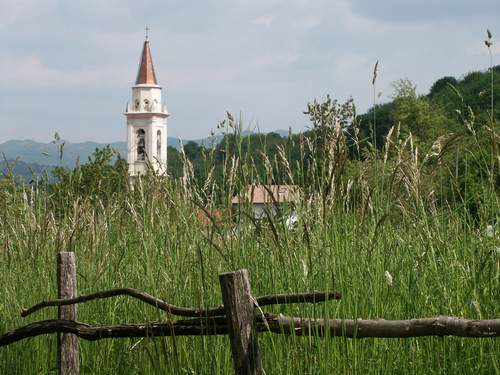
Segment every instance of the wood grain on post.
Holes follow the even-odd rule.
[[[57,274],[58,298],[64,299],[77,297],[76,268],[75,256],[73,252],[59,252],[57,258]],[[59,375],[79,375],[79,353],[78,338],[73,334],[58,334],[57,366]],[[69,305],[58,307],[58,319],[77,321],[77,305]]]
[[[234,369],[236,374],[251,375],[260,375],[264,373],[262,367],[258,343],[258,339],[254,314],[254,303],[251,291],[247,270],[243,269],[235,272],[225,273],[219,275],[222,294],[233,358]]]

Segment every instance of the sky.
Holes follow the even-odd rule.
[[[376,92],[381,94],[379,101],[390,101],[393,81],[406,77],[415,84],[419,93],[425,94],[434,81],[446,75],[460,77],[469,71],[486,70],[489,64],[488,52],[483,42],[488,27],[493,34],[493,60],[500,65],[500,0],[215,0],[0,0],[0,143],[12,139],[30,139],[48,143],[56,130],[62,138],[72,142],[92,141],[109,142],[125,140],[126,124],[123,112],[131,94],[130,88],[136,76],[146,25],[150,28],[149,37],[157,77],[170,113],[168,135],[186,140],[207,137],[224,118],[226,110],[241,118],[246,129],[265,131],[290,128],[295,132],[305,130],[308,124],[304,111],[308,102],[330,95],[341,101],[353,97],[359,113],[366,111],[373,102],[372,74],[375,61],[380,61]]]

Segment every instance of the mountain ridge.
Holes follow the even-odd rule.
[[[46,143],[34,141],[29,139],[21,140],[9,140],[0,144],[0,160],[4,161],[20,161],[29,164],[36,164],[49,167],[59,166],[72,167],[78,162],[83,163],[87,162],[97,148],[102,148],[107,145],[113,147],[122,157],[126,158],[127,148],[125,141],[113,142],[96,142],[92,141],[78,142],[72,142],[65,140],[61,140]],[[182,140],[179,138],[167,137],[167,146],[180,150],[181,146],[191,142],[208,145],[212,143],[214,138],[216,143],[220,142],[223,136],[221,135],[216,135],[213,137],[209,137],[192,140]],[[276,130],[271,133],[276,133],[282,136],[287,136],[289,131],[281,130]],[[248,134],[256,134],[253,132],[244,132]]]

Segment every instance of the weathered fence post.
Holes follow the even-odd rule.
[[[57,258],[57,272],[58,298],[64,299],[77,297],[76,270],[75,256],[73,252],[59,252]],[[59,375],[79,375],[79,349],[77,336],[70,334],[58,334],[57,361],[57,367]],[[71,320],[77,320],[77,304],[72,305],[62,306],[58,307],[58,319]]]
[[[223,273],[219,275],[224,307],[228,328],[232,351],[235,374],[252,375],[264,373],[262,367],[258,343],[258,338],[255,325],[254,308],[254,302],[251,292],[247,269],[243,269],[235,272]]]

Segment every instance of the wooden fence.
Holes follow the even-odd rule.
[[[77,296],[76,262],[73,252],[60,252],[57,258],[58,299],[45,301],[21,312],[21,316],[26,316],[45,307],[58,306],[58,319],[35,322],[0,335],[0,347],[34,336],[56,333],[58,337],[57,360],[58,373],[62,375],[79,375],[79,350],[78,339],[93,340],[108,338],[172,336],[229,335],[235,374],[263,374],[257,334],[267,332],[292,335],[361,338],[371,337],[398,338],[425,336],[453,336],[490,338],[500,336],[500,319],[484,320],[471,320],[444,316],[406,320],[382,320],[312,319],[264,313],[261,308],[268,305],[299,303],[313,303],[342,298],[340,294],[334,291],[271,295],[255,298],[252,294],[247,270],[219,274],[223,305],[207,310],[175,306],[139,290],[128,288],[118,288],[81,296]],[[77,304],[93,300],[112,297],[120,295],[128,295],[173,315],[192,318],[163,323],[153,322],[137,324],[92,326],[77,321]]]

